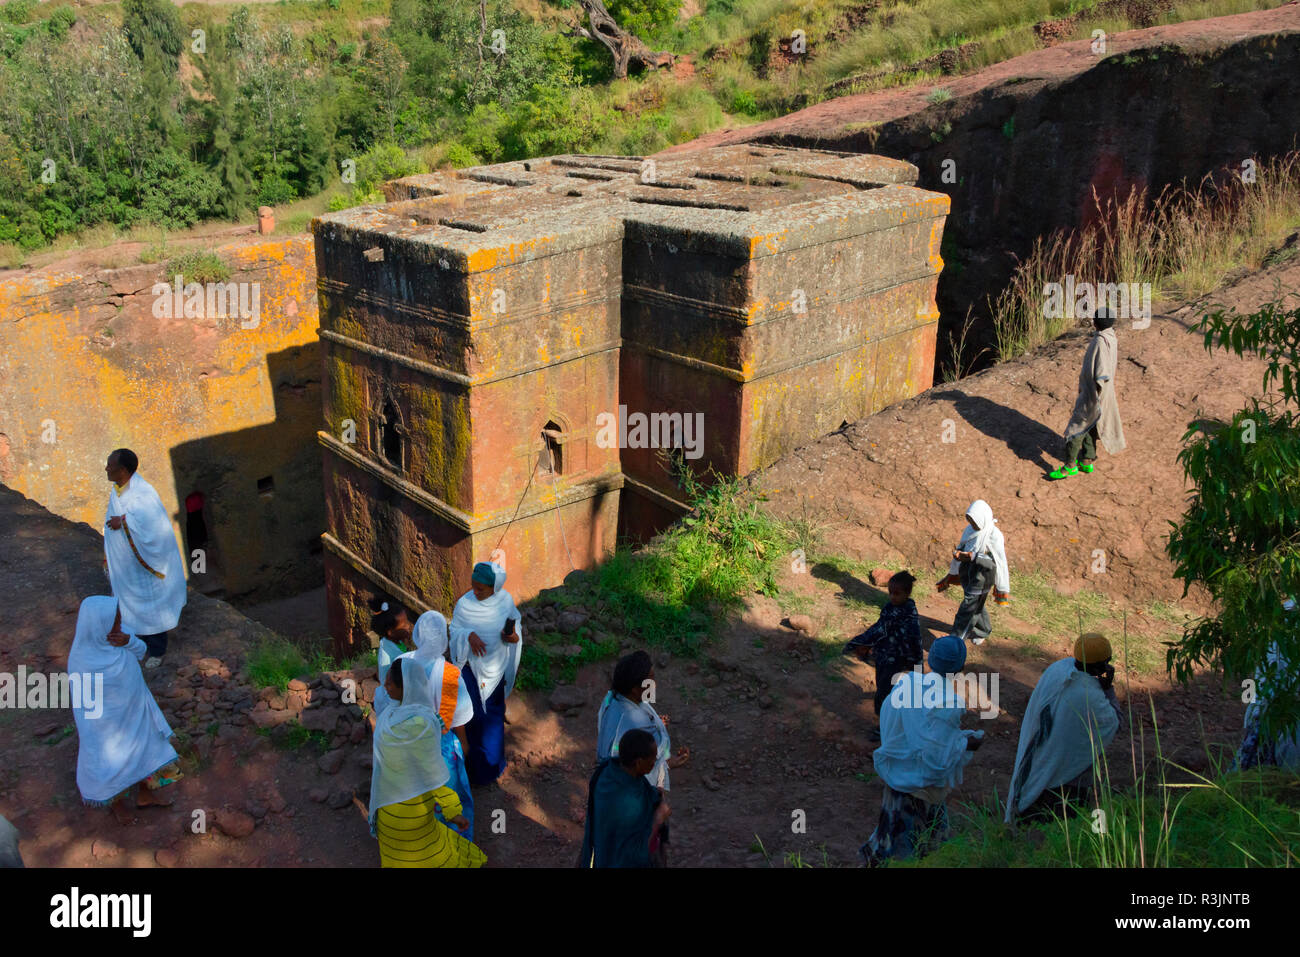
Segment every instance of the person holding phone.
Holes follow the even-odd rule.
[[[1005,819],[1044,817],[1065,812],[1068,803],[1085,801],[1093,791],[1095,763],[1118,732],[1123,717],[1113,686],[1115,674],[1110,643],[1101,633],[1081,634],[1074,644],[1073,655],[1051,664],[1044,672],[1031,695],[1022,723],[1016,761],[1007,802]]]
[[[505,569],[496,562],[480,562],[473,567],[471,589],[457,601],[449,627],[449,660],[462,671],[473,708],[473,717],[465,727],[467,742],[465,762],[471,786],[481,786],[495,782],[507,765],[504,745],[505,701],[513,689],[522,651],[522,631],[519,612],[510,593],[503,588],[506,577]]]

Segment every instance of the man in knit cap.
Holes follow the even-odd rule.
[[[1118,349],[1113,317],[1107,308],[1098,309],[1093,319],[1094,331],[1086,350],[1080,373],[1075,407],[1065,431],[1065,460],[1063,466],[1049,473],[1049,478],[1056,480],[1093,472],[1097,455],[1096,446],[1099,441],[1112,456],[1122,452],[1126,445],[1118,409],[1115,386]]]
[[[1093,788],[1095,764],[1120,727],[1122,715],[1113,687],[1114,672],[1110,642],[1102,635],[1088,632],[1077,639],[1072,656],[1051,664],[1043,673],[1029,701],[1022,724],[1017,756],[1007,803],[1006,820],[1025,815],[1040,816],[1064,812],[1065,802],[1081,802],[1090,796]]]

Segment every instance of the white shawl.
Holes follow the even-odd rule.
[[[378,810],[382,807],[403,802],[444,785],[450,778],[450,772],[441,754],[442,728],[425,669],[404,664],[402,668],[403,696],[400,703],[386,709],[377,721],[372,748],[372,776],[369,813],[371,833],[375,833]]]
[[[104,529],[104,546],[113,593],[121,605],[123,630],[134,635],[152,635],[167,632],[176,627],[181,610],[187,600],[184,564],[171,521],[155,489],[137,473],[129,479],[126,489],[119,495],[115,486],[110,491]],[[115,530],[108,527],[108,518],[125,515],[125,527]]]
[[[667,760],[671,755],[671,741],[665,725],[654,707],[648,702],[643,700],[635,702],[612,690],[606,694],[598,713],[597,724],[597,759],[602,760],[618,756],[619,743],[626,732],[632,729],[644,729],[654,736],[657,746],[656,764],[645,777],[650,783],[665,790],[670,790]]]
[[[430,611],[420,616],[413,629],[413,641],[417,649],[411,656],[424,665],[429,678],[432,693],[440,707],[445,670],[448,663],[445,656],[449,646],[448,626],[445,618],[440,612]],[[473,718],[473,706],[462,674],[458,677],[456,702],[450,728],[462,727]]]
[[[1096,679],[1077,668],[1072,657],[1056,661],[1044,671],[1030,698],[1022,724],[1015,767],[1011,779],[1005,818],[1008,822],[1032,804],[1044,790],[1069,782],[1085,771],[1113,739],[1119,727],[1119,720]]]
[[[92,681],[102,680],[101,697],[94,712],[88,713],[84,707],[72,708],[79,738],[76,780],[84,802],[91,804],[107,804],[127,789],[179,758],[169,739],[173,733],[147,686],[139,664],[146,651],[145,643],[133,635],[125,647],[115,647],[106,640],[116,615],[118,602],[110,596],[87,597],[80,606],[73,645],[68,657],[68,671],[70,675],[88,675]]]
[[[521,620],[515,627],[520,640],[511,644],[501,641],[501,632],[507,620],[521,618],[510,592],[503,589],[507,573],[498,563],[492,562],[496,577],[493,595],[481,602],[477,599],[471,589],[456,602],[450,626],[450,661],[463,670],[468,662],[478,683],[480,700],[484,701],[494,693],[499,684],[504,683],[507,697],[512,691],[522,653],[523,631]],[[468,641],[469,633],[476,633],[486,646],[483,656],[472,656]]]
[[[974,522],[977,527],[973,528],[968,524],[958,545],[958,550],[971,552],[975,557],[987,553],[992,557],[995,565],[995,591],[1009,595],[1009,569],[1005,552],[1005,539],[989,506],[985,500],[975,500],[967,511],[966,517]],[[950,575],[959,575],[962,563],[954,559],[950,566]]]
[[[895,791],[911,794],[933,788],[946,789],[961,783],[964,768],[973,755],[968,749],[967,740],[978,733],[959,728],[965,704],[952,687],[939,688],[926,686],[949,682],[946,677],[914,670],[905,673],[885,700],[880,713],[881,746],[872,754],[873,765],[883,781]],[[930,704],[930,699],[949,699],[937,705]]]

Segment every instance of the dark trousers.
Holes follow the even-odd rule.
[[[968,638],[978,637],[986,640],[991,632],[991,622],[986,605],[988,595],[966,590],[954,620],[953,633]],[[969,625],[969,635],[965,632]]]
[[[148,657],[162,657],[166,651],[169,632],[165,632],[160,634],[148,635],[136,635],[146,644],[148,651]]]
[[[876,664],[875,671],[876,688],[873,702],[875,713],[879,717],[883,703],[892,690],[892,680],[897,673],[909,671],[913,665],[905,662],[883,661]]]
[[[477,787],[493,783],[506,768],[506,761],[504,744],[505,706],[505,682],[501,682],[485,702],[480,699],[478,681],[468,663],[463,670],[466,684],[473,706],[473,717],[466,727],[467,749],[465,764],[470,784]]]
[[[1099,437],[1097,426],[1095,423],[1089,430],[1074,437],[1066,442],[1065,465],[1071,465],[1081,462],[1091,462],[1097,459],[1096,443]]]

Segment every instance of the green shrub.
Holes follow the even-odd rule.
[[[216,252],[193,250],[175,257],[168,262],[168,274],[172,276],[180,274],[183,283],[193,283],[226,282],[230,277],[230,269]]]
[[[247,669],[250,679],[259,687],[273,687],[282,692],[286,691],[290,680],[308,673],[308,664],[301,650],[287,639],[278,638],[261,642],[249,656]]]

